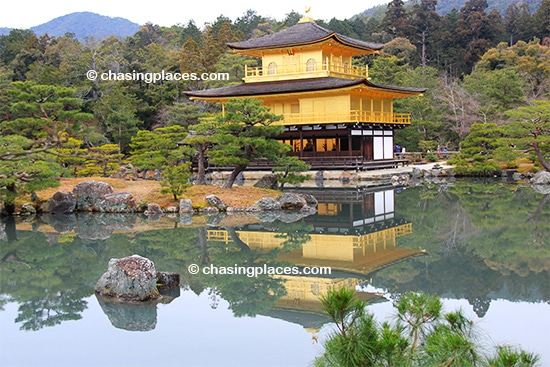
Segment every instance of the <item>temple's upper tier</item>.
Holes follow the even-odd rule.
[[[297,24],[276,33],[253,39],[227,44],[230,48],[241,53],[248,54],[252,56],[258,56],[258,52],[280,48],[285,48],[305,46],[317,44],[332,40],[344,47],[355,50],[354,55],[360,55],[376,53],[383,48],[383,44],[374,43],[358,40],[326,29],[313,22],[308,21],[297,23]]]

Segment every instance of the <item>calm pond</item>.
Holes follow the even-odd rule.
[[[382,187],[367,189],[309,189],[320,201],[317,214],[303,217],[295,213],[282,216],[246,217],[147,217],[139,215],[87,215],[43,216],[0,223],[0,366],[308,366],[322,350],[322,342],[333,327],[322,313],[318,296],[330,287],[344,285],[356,288],[380,322],[393,316],[392,301],[405,291],[422,291],[442,296],[447,312],[462,308],[484,332],[486,345],[512,344],[542,355],[541,365],[550,367],[550,195],[537,194],[531,187],[500,182],[458,181],[449,184],[429,183],[412,188]],[[120,258],[137,253],[154,261],[157,270],[181,273],[182,286],[165,296],[160,304],[123,305],[98,299],[92,289],[112,258]],[[261,275],[257,276],[205,274],[204,269],[264,266],[271,267],[331,267],[332,275]],[[204,270],[193,276],[187,269],[194,263]]]

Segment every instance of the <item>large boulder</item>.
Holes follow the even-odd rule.
[[[255,211],[268,211],[281,210],[281,203],[278,201],[272,198],[261,198],[252,205],[252,210]]]
[[[164,214],[164,212],[160,206],[161,205],[159,205],[155,203],[151,203],[147,205],[147,210],[143,213],[147,215],[158,216]]]
[[[71,192],[63,190],[59,190],[49,199],[41,205],[41,211],[46,213],[57,214],[62,214],[71,213],[75,210],[77,203],[75,196]]]
[[[535,185],[549,185],[550,183],[550,172],[546,171],[541,171],[537,172],[533,178],[532,177],[531,183]]]
[[[109,213],[132,213],[136,212],[137,208],[135,201],[132,195],[129,193],[121,192],[123,193],[117,193],[107,194],[103,196],[103,199],[98,200],[95,206],[95,210],[100,212]]]
[[[274,174],[269,174],[260,178],[253,186],[255,187],[269,189],[277,189],[278,183],[278,181]]]
[[[76,206],[79,211],[97,211],[97,205],[99,201],[104,200],[105,195],[113,193],[112,187],[107,183],[90,180],[79,183],[75,186],[72,192],[76,197],[77,204]]]
[[[206,196],[205,198],[210,205],[211,206],[218,209],[220,211],[224,211],[227,209],[228,205],[221,199],[217,196],[213,194]]]
[[[32,204],[26,203],[24,204],[23,204],[20,211],[20,215],[29,216],[34,215],[36,214],[36,210]]]
[[[316,208],[318,205],[318,201],[312,194],[304,193],[299,194],[304,198],[306,202],[309,207]]]
[[[282,209],[287,210],[298,210],[307,204],[306,200],[300,195],[295,193],[284,193],[277,198],[277,200],[280,204]]]
[[[179,214],[193,213],[193,208],[191,199],[180,199],[179,210]]]
[[[120,300],[127,301],[144,301],[157,299],[160,296],[156,285],[157,281],[157,274],[153,261],[135,254],[121,259],[110,259],[108,266],[108,270],[101,277],[96,284],[94,289],[97,294],[106,297],[114,297]]]

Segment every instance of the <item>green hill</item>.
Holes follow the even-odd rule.
[[[112,35],[122,38],[133,35],[140,29],[140,25],[123,18],[117,17],[114,18],[90,12],[75,12],[54,19],[46,23],[30,28],[33,31],[39,36],[46,33],[57,37],[62,36],[67,33],[74,33],[78,40],[84,41],[87,38],[92,38],[99,40],[106,38]]]

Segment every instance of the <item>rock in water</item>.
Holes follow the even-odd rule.
[[[157,276],[154,264],[151,260],[137,255],[133,255],[120,259],[110,259],[108,269],[101,277],[98,281],[95,287],[95,292],[101,296],[110,297],[114,297],[124,301],[144,301],[156,299],[160,296],[156,284]]]

